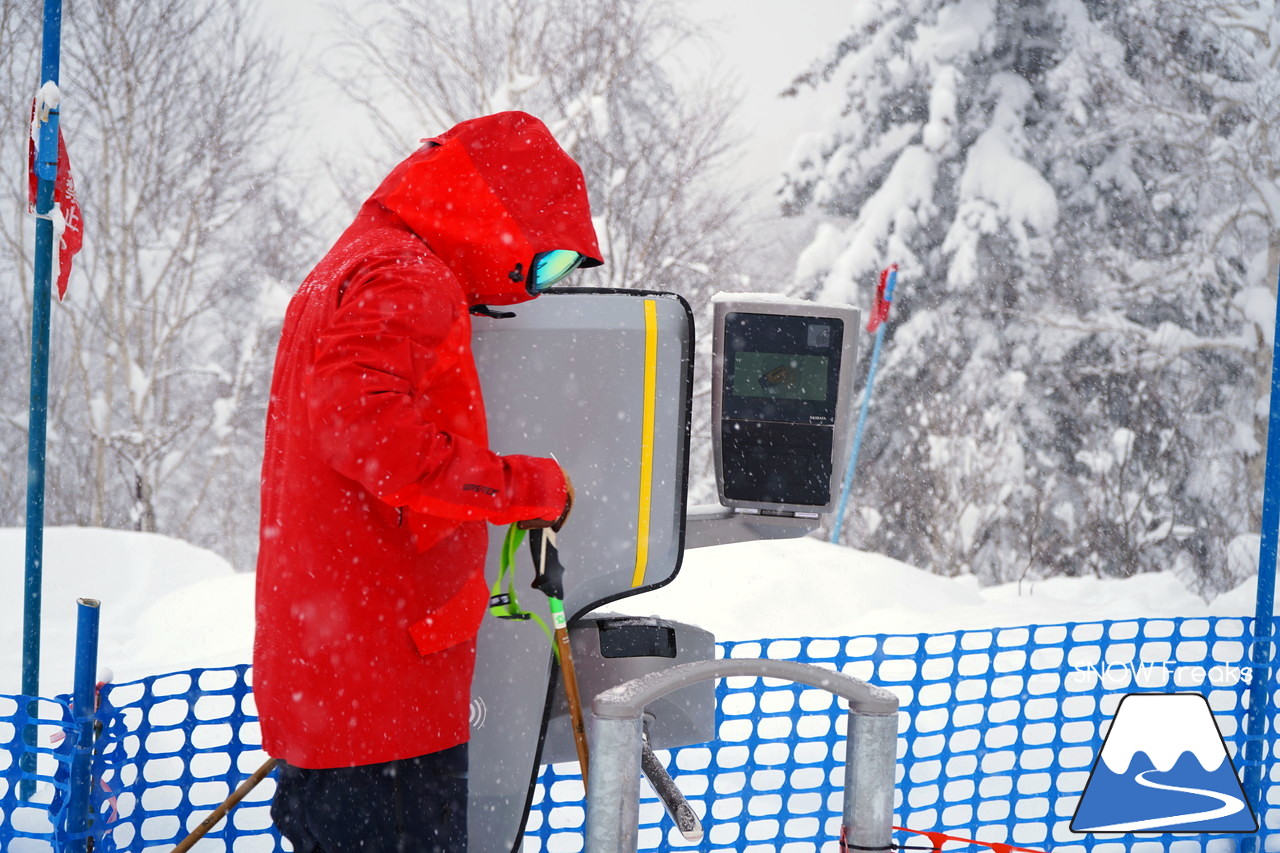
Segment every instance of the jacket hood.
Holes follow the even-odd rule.
[[[586,256],[582,266],[602,265],[581,168],[558,144],[542,121],[524,112],[505,112],[466,121],[431,140],[392,170],[370,199],[389,209],[429,246],[460,280],[471,304],[508,305],[532,299],[525,285],[535,253],[566,248]]]

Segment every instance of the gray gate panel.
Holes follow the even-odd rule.
[[[607,601],[665,584],[680,567],[685,503],[693,326],[687,303],[670,294],[565,289],[510,308],[518,316],[508,319],[474,318],[473,342],[489,422],[491,447],[503,454],[555,455],[572,478],[577,496],[571,519],[558,538],[566,572],[565,612],[579,616]],[[473,694],[469,823],[472,851],[515,850],[526,815],[548,713],[552,662],[548,640],[535,623],[486,619],[480,635]],[[528,587],[533,568],[523,551],[517,569],[521,606],[545,614],[545,598]],[[496,579],[502,529],[492,530],[487,578]]]

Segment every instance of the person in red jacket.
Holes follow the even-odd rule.
[[[489,595],[483,574],[489,524],[560,525],[568,513],[573,489],[553,459],[495,454],[488,446],[484,405],[471,349],[471,314],[531,299],[576,267],[601,264],[582,172],[538,119],[510,111],[465,122],[426,143],[391,172],[292,298],[281,332],[267,413],[257,585],[253,684],[265,751],[281,761],[273,817],[296,851],[465,850],[466,749],[476,637]]]

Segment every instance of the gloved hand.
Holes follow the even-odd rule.
[[[565,479],[566,495],[565,505],[561,515],[551,526],[554,531],[559,532],[569,517],[575,497],[575,493],[573,485],[567,471],[562,470]]]
[[[557,532],[562,528],[570,513],[575,496],[575,492],[570,477],[562,467],[561,471],[564,477],[566,490],[566,500],[564,508],[560,516],[553,521],[541,518],[524,520],[517,522],[517,528],[524,530],[529,530],[549,527]]]

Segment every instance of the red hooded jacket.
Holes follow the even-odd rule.
[[[296,293],[287,311],[277,355],[267,418],[257,587],[253,685],[266,752],[299,767],[324,768],[375,763],[434,752],[466,742],[475,639],[489,596],[483,572],[487,542],[486,524],[559,516],[567,503],[564,475],[552,459],[498,455],[489,450],[483,401],[471,350],[470,306],[511,304],[529,299],[524,280],[535,252],[572,248],[600,264],[582,173],[541,122],[523,113],[504,113],[464,122],[422,148],[394,169]]]

